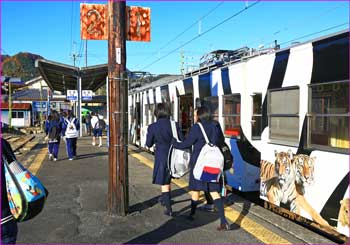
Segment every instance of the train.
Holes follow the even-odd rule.
[[[219,67],[212,66],[170,79],[164,79],[129,90],[128,100],[129,142],[140,147],[145,147],[147,127],[156,120],[153,114],[156,103],[169,103],[173,119],[179,123],[185,136],[194,121],[193,112],[200,105],[204,103],[210,107],[214,118],[220,123],[234,159],[234,168],[225,172],[227,185],[241,192],[257,192],[267,208],[284,210],[305,222],[313,223],[321,230],[331,233],[335,232],[345,239],[349,239],[349,150],[350,146],[349,133],[349,29],[300,43],[296,43],[287,48],[255,53],[241,57]]]

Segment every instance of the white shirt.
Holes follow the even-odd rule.
[[[97,123],[98,123],[99,120],[97,116],[96,115],[92,117],[91,120],[91,124],[92,128],[95,128]]]

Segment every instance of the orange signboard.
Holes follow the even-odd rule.
[[[150,8],[141,7],[133,6],[127,6],[126,12],[127,14],[127,40],[134,41],[142,41],[149,42],[150,40],[150,16],[151,12]]]
[[[103,4],[80,4],[80,8],[81,30],[81,38],[84,40],[108,40],[107,23],[107,5]]]

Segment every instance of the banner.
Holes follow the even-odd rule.
[[[151,12],[150,8],[141,7],[133,6],[127,6],[126,12],[127,16],[127,40],[132,41],[141,41],[150,42],[150,16]]]
[[[81,30],[81,39],[86,40],[108,40],[107,24],[108,26],[107,19],[107,5],[103,4],[80,4],[80,8]]]

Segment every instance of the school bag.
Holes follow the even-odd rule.
[[[219,147],[223,155],[224,159],[224,165],[223,169],[224,171],[228,170],[233,167],[233,157],[230,149],[228,145],[225,142]]]
[[[222,153],[219,148],[213,144],[209,142],[208,138],[201,123],[197,123],[199,126],[205,139],[206,143],[202,148],[197,159],[193,172],[194,178],[201,181],[210,182],[218,182],[223,171],[224,162],[224,158]]]
[[[14,218],[18,222],[22,222],[30,219],[34,217],[40,213],[44,207],[45,202],[48,195],[48,191],[43,185],[38,178],[20,164],[11,152],[12,152],[6,144],[4,144],[3,148],[2,160],[4,163],[4,169],[5,179],[6,187],[10,210]]]
[[[59,136],[59,132],[58,123],[54,123],[56,124],[53,124],[49,130],[48,137],[49,141],[52,142],[56,141],[57,142],[60,135]]]
[[[66,138],[77,138],[78,136],[78,130],[77,130],[75,125],[74,122],[77,119],[73,118],[70,122],[68,119],[65,119],[67,123],[67,126],[65,134]]]
[[[180,178],[186,174],[190,171],[189,163],[190,159],[190,150],[188,149],[183,150],[174,148],[171,144],[168,154],[168,168],[170,172],[170,175],[174,178]],[[179,140],[176,128],[175,121],[171,120],[171,124],[172,132],[173,137],[179,142]]]
[[[95,125],[98,125],[98,128],[104,130],[106,128],[106,124],[104,120],[99,118],[98,123]]]

